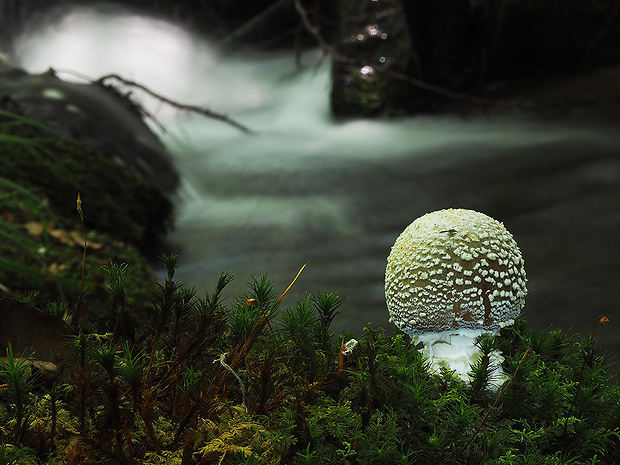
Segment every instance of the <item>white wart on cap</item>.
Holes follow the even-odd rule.
[[[432,335],[439,333],[439,339],[450,344],[448,336],[465,335],[470,338],[483,333],[494,333],[504,326],[511,325],[524,307],[526,293],[526,277],[522,255],[513,237],[501,223],[484,214],[472,210],[458,209],[448,209],[429,213],[417,219],[405,229],[395,242],[388,257],[385,278],[386,301],[391,321],[400,329],[414,338],[427,344]]]

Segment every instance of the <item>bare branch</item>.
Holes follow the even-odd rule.
[[[254,17],[242,25],[237,29],[222,39],[219,43],[220,47],[227,46],[233,42],[248,35],[261,28],[268,21],[272,19],[272,15],[280,10],[285,5],[290,1],[288,0],[277,0],[264,10]]]
[[[94,82],[100,85],[105,85],[105,80],[115,80],[127,86],[139,89],[145,92],[158,100],[175,108],[200,114],[229,124],[245,133],[251,134],[254,132],[247,127],[233,120],[226,115],[215,112],[207,108],[193,105],[183,104],[170,99],[155,92],[143,85],[133,81],[124,78],[116,74],[110,74],[101,77]]]

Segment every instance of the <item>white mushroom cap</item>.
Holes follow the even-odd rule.
[[[449,209],[429,213],[415,220],[397,239],[387,260],[385,279],[386,300],[392,323],[411,336],[432,332],[455,331],[462,329],[478,329],[493,333],[504,326],[512,324],[523,308],[527,292],[524,262],[520,251],[512,236],[501,223],[481,213],[463,209]]]

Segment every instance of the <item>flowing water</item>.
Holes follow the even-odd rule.
[[[337,321],[339,327],[359,334],[368,323],[391,330],[382,291],[385,259],[396,236],[417,216],[437,208],[458,207],[478,209],[504,222],[522,248],[528,273],[530,294],[525,313],[532,325],[554,325],[587,333],[598,314],[617,315],[620,252],[616,240],[620,219],[620,165],[617,158],[620,141],[613,117],[601,117],[590,107],[577,107],[543,114],[519,111],[429,116],[383,121],[332,121],[329,112],[329,65],[317,67],[319,51],[306,52],[298,69],[292,52],[222,52],[215,45],[166,22],[116,10],[77,8],[48,23],[34,24],[14,41],[15,60],[32,73],[55,67],[65,79],[78,79],[66,69],[93,77],[115,72],[174,99],[224,113],[255,131],[249,135],[221,122],[172,110],[136,94],[168,131],[161,136],[173,154],[184,181],[177,200],[178,218],[169,242],[180,252],[178,278],[200,289],[212,289],[221,271],[231,270],[237,277],[228,294],[242,292],[252,275],[276,278],[276,290],[283,290],[305,262],[309,262],[288,298],[307,291],[337,291],[348,298]],[[598,330],[603,347],[620,350],[616,329]]]

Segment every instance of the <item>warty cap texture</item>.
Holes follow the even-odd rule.
[[[386,301],[392,322],[403,331],[411,335],[460,329],[481,329],[494,331],[504,326],[512,324],[523,308],[527,292],[526,277],[522,255],[513,237],[501,223],[486,215],[472,210],[458,209],[448,209],[429,213],[417,219],[407,227],[395,242],[388,257],[385,278]]]

